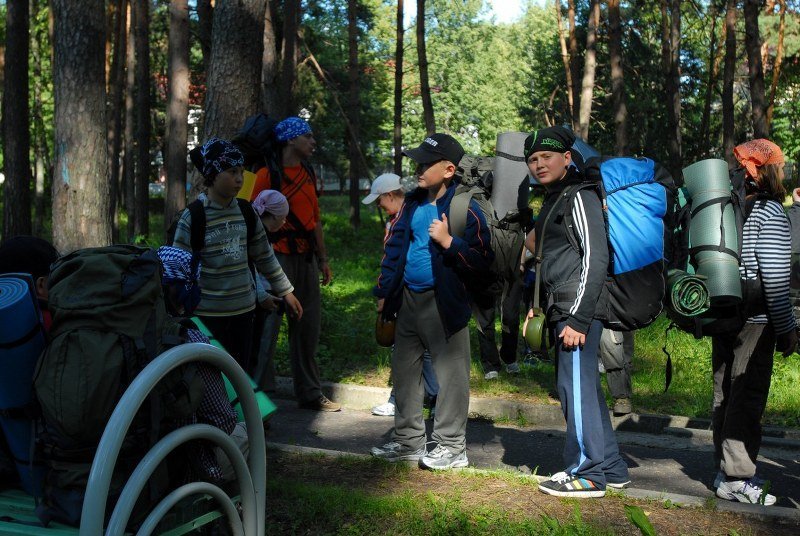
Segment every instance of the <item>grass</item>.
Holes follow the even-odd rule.
[[[327,249],[334,274],[334,282],[323,290],[322,332],[318,360],[322,377],[331,381],[367,385],[388,386],[390,381],[389,350],[378,347],[374,340],[375,304],[371,291],[377,277],[382,250],[383,228],[374,209],[362,210],[361,227],[357,231],[349,227],[347,197],[324,196],[321,201]],[[710,339],[695,340],[691,335],[675,330],[664,335],[669,321],[663,317],[636,334],[633,382],[633,402],[637,411],[683,415],[691,417],[709,417],[712,400],[712,380],[710,360]],[[501,372],[499,379],[484,382],[473,322],[471,326],[472,358],[471,393],[480,396],[502,396],[540,402],[557,403],[548,396],[554,385],[553,364],[522,365],[522,372],[514,377]],[[776,355],[772,386],[765,415],[765,423],[800,427],[800,390],[795,389],[800,381],[800,362],[797,355],[787,358]],[[285,334],[283,329],[275,363],[280,374],[290,375]],[[672,357],[673,377],[669,390],[664,392],[666,356],[662,350],[665,345]]]
[[[790,534],[792,528],[716,511],[716,508],[678,508],[673,503],[653,500],[636,500],[614,493],[597,500],[560,499],[539,493],[535,479],[504,471],[429,472],[399,464],[393,465],[376,459],[337,458],[269,452],[270,465],[267,475],[267,534],[308,534],[369,535],[373,534],[488,535],[640,535],[640,526],[652,527],[652,534]]]

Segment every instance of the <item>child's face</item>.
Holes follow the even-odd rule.
[[[563,178],[566,173],[567,168],[571,162],[571,155],[569,151],[563,153],[548,151],[538,151],[533,153],[528,157],[527,164],[531,173],[541,185],[545,186],[553,183]]]
[[[399,211],[403,203],[403,197],[392,192],[388,192],[380,195],[377,200],[378,206],[390,216],[396,215]]]
[[[232,199],[237,196],[243,184],[243,168],[239,166],[231,168],[219,173],[215,178],[210,190],[220,197],[226,199]]]
[[[261,218],[261,220],[268,232],[274,233],[278,231],[284,224],[286,220],[286,216],[278,216],[270,214],[264,214]]]
[[[441,160],[432,163],[424,164],[418,163],[415,170],[415,174],[417,177],[419,187],[430,190],[435,190],[448,180],[453,177],[455,170],[455,166],[450,162],[445,160]]]

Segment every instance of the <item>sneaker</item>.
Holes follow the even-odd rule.
[[[302,409],[308,409],[318,411],[333,412],[337,412],[341,410],[341,405],[333,402],[323,395],[321,395],[318,399],[299,403],[298,407]]]
[[[395,404],[388,401],[384,403],[376,406],[372,408],[371,413],[377,416],[395,416]]]
[[[613,407],[613,412],[615,416],[622,416],[630,414],[632,411],[632,404],[630,398],[620,398],[615,400]]]
[[[568,474],[564,472],[559,472],[552,476],[550,480],[539,483],[539,490],[550,495],[562,497],[572,497],[581,498],[602,497],[605,495],[605,489],[599,489],[597,485],[592,481],[578,476]]]
[[[761,504],[766,506],[775,504],[776,500],[775,496],[767,493],[765,489],[754,481],[754,479],[726,481],[721,482],[716,491],[716,495],[720,498],[728,500],[752,504]]]
[[[454,468],[465,467],[469,464],[465,450],[458,454],[453,454],[445,446],[437,445],[433,450],[422,457],[420,461],[423,467],[435,470],[445,470]]]
[[[520,367],[518,363],[516,362],[512,362],[514,363],[506,364],[505,366],[506,372],[509,374],[516,374],[520,373]]]
[[[613,482],[607,481],[606,487],[610,488],[617,489],[626,489],[631,482],[631,480],[630,479],[620,482]]]
[[[396,442],[391,442],[379,447],[373,447],[370,452],[372,456],[378,458],[386,460],[390,462],[409,461],[418,462],[422,457],[426,455],[426,451],[425,446],[415,450],[409,449]]]
[[[487,380],[492,380],[497,379],[499,375],[497,371],[490,371],[486,373],[485,372],[484,379]]]

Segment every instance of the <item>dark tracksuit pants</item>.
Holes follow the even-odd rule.
[[[766,405],[770,387],[776,338],[771,324],[757,324],[747,322],[737,335],[712,337],[712,359],[714,390],[712,420],[716,462],[729,478],[747,479],[756,475],[756,462],[762,439],[761,419]]]
[[[244,370],[248,370],[251,354],[251,350],[254,310],[242,314],[231,316],[199,316],[201,320],[219,342]]]
[[[601,322],[595,319],[590,326],[584,347],[567,351],[557,342],[557,387],[567,427],[564,454],[565,471],[569,474],[577,475],[592,481],[603,489],[607,482],[624,482],[629,480],[628,469],[620,455],[601,385],[598,367],[598,350],[602,328]],[[557,323],[555,333],[560,334],[566,325],[563,321]]]
[[[466,449],[465,436],[469,402],[470,349],[468,327],[463,328],[447,338],[436,302],[434,289],[417,293],[405,288],[403,292],[403,302],[398,313],[392,362],[392,373],[396,402],[394,441],[414,451],[426,445],[426,432],[422,412],[424,395],[423,376],[423,352],[428,348],[439,387],[433,429],[432,440],[457,455]]]
[[[505,284],[503,295],[499,300],[501,313],[501,343],[499,353],[495,338],[495,320],[497,304],[484,309],[474,307],[474,314],[478,328],[478,338],[480,349],[481,360],[484,372],[499,371],[503,364],[514,363],[517,359],[516,353],[518,341],[520,320],[520,308],[522,300],[523,283],[521,277]]]

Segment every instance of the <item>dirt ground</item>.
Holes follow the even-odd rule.
[[[431,494],[440,499],[457,498],[462,506],[505,511],[511,521],[547,516],[568,523],[578,503],[583,522],[610,530],[619,535],[639,535],[640,531],[626,518],[625,505],[638,505],[644,510],[658,535],[701,534],[705,536],[720,535],[797,535],[800,531],[798,525],[787,525],[714,510],[713,505],[703,508],[679,507],[658,502],[630,499],[613,493],[602,499],[570,500],[549,496],[539,492],[533,481],[510,476],[452,472],[434,472],[396,467],[368,460],[362,461],[280,454],[277,459],[271,458],[267,478],[279,477],[308,484],[334,485],[371,494],[397,495],[406,492],[417,498]]]

